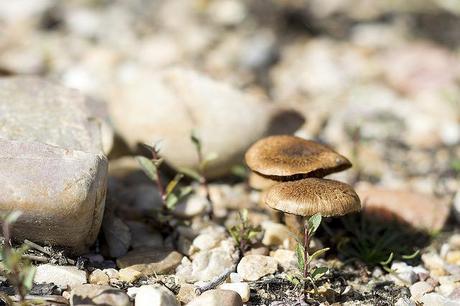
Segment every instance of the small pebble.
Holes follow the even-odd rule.
[[[225,283],[220,285],[218,289],[231,290],[237,292],[240,296],[243,302],[248,302],[250,297],[250,291],[249,284],[244,282],[240,282],[242,283]]]
[[[421,281],[414,283],[410,288],[411,298],[415,301],[419,301],[422,296],[426,293],[430,292],[434,290],[434,287],[430,284],[426,282],[422,281]]]
[[[142,273],[134,269],[127,267],[129,268],[124,268],[119,270],[119,277],[118,275],[119,280],[129,283],[132,283],[136,281],[140,278],[142,277]]]

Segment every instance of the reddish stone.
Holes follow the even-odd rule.
[[[363,211],[368,214],[376,215],[385,219],[391,219],[395,218],[408,224],[416,229],[431,232],[435,232],[442,229],[450,213],[450,201],[434,197],[426,194],[408,191],[393,190],[379,187],[359,185],[356,190],[363,204]]]

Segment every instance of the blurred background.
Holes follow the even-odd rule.
[[[201,129],[205,149],[214,145],[213,132],[220,139],[231,130],[219,126],[237,127],[245,107],[226,109],[225,105],[248,100],[257,100],[258,107],[250,107],[244,117],[255,125],[245,125],[246,130],[265,130],[258,127],[266,109],[292,109],[301,117],[288,114],[277,124],[299,136],[325,142],[353,160],[355,168],[339,176],[349,182],[364,181],[393,188],[407,188],[452,199],[459,188],[460,154],[460,93],[459,82],[460,2],[455,0],[328,0],[149,0],[67,0],[1,0],[0,5],[0,74],[5,76],[26,74],[46,76],[70,87],[78,89],[90,97],[89,107],[106,120],[108,135],[112,127],[119,135],[114,142],[108,137],[105,146],[111,160],[128,153],[122,143],[150,142],[150,139],[137,139],[129,125],[122,122],[138,122],[142,129],[156,129],[155,124],[162,124],[160,138],[176,140],[189,137],[184,132],[177,137],[182,121],[173,107],[155,106],[159,111],[152,115],[148,107],[132,112],[140,100],[156,99],[151,88],[156,86],[157,71],[178,66],[182,95],[195,94],[218,94],[200,82],[201,78],[212,78],[238,91],[240,95],[222,97],[226,102],[216,108],[203,103],[191,103],[198,121],[205,120]],[[244,150],[256,138],[253,134],[240,150]],[[189,69],[196,71],[186,77],[181,76]],[[173,146],[174,151],[181,150],[181,146]],[[207,120],[216,114],[217,120]]]

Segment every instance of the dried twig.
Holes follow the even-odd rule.
[[[200,295],[204,292],[215,288],[226,280],[229,275],[233,272],[236,271],[237,264],[235,264],[231,267],[226,269],[218,276],[213,279],[209,282],[202,286],[200,286],[195,289],[195,294]]]
[[[224,282],[231,273],[236,271],[237,266],[241,258],[241,254],[238,249],[233,256],[236,259],[234,263],[231,267],[226,269],[219,275],[207,283],[202,286],[198,286],[195,290],[196,295],[200,295],[204,292],[215,288],[219,285]]]

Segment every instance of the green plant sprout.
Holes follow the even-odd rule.
[[[239,249],[242,254],[250,248],[250,246],[254,244],[257,236],[261,231],[260,226],[255,227],[250,224],[248,218],[248,209],[243,209],[239,214],[240,222],[236,225],[228,229],[228,230],[236,245]]]
[[[203,153],[203,149],[202,142],[198,136],[195,130],[192,130],[190,138],[197,152],[198,160],[198,167],[196,170],[191,168],[183,167],[179,169],[180,172],[188,176],[199,183],[204,189],[206,194],[206,198],[209,204],[208,214],[211,220],[214,214],[213,211],[213,205],[210,193],[208,181],[206,177],[206,172],[210,162],[214,160],[218,157],[216,153],[211,153],[205,156]]]
[[[1,273],[15,289],[19,297],[19,301],[20,305],[30,305],[26,300],[26,296],[31,290],[33,285],[33,281],[36,269],[35,268],[28,259],[24,258],[24,254],[28,250],[28,246],[24,244],[17,248],[13,248],[11,242],[11,226],[15,223],[22,213],[18,211],[14,211],[4,217],[2,228],[4,240],[1,250],[1,258],[0,259],[3,266]],[[5,293],[0,293],[0,298],[8,305],[13,305],[13,303],[9,297]]]
[[[179,183],[184,176],[184,174],[180,173],[176,174],[174,178],[165,185],[160,174],[160,167],[164,160],[160,156],[157,146],[144,145],[152,153],[152,158],[150,159],[143,156],[136,156],[136,159],[147,176],[156,184],[161,197],[162,203],[161,211],[163,218],[167,217],[170,211],[174,210],[178,202],[184,198],[192,192],[192,186],[187,186],[179,188]]]
[[[326,267],[315,267],[311,270],[310,268],[312,261],[318,258],[330,249],[328,248],[324,248],[316,251],[310,255],[309,252],[309,245],[312,238],[320,226],[322,219],[321,214],[315,214],[305,221],[305,236],[303,242],[299,240],[297,236],[296,237],[297,242],[296,249],[297,264],[299,271],[292,275],[288,275],[287,279],[296,286],[302,284],[305,295],[307,287],[307,282],[311,283],[317,292],[316,282],[330,270]]]

